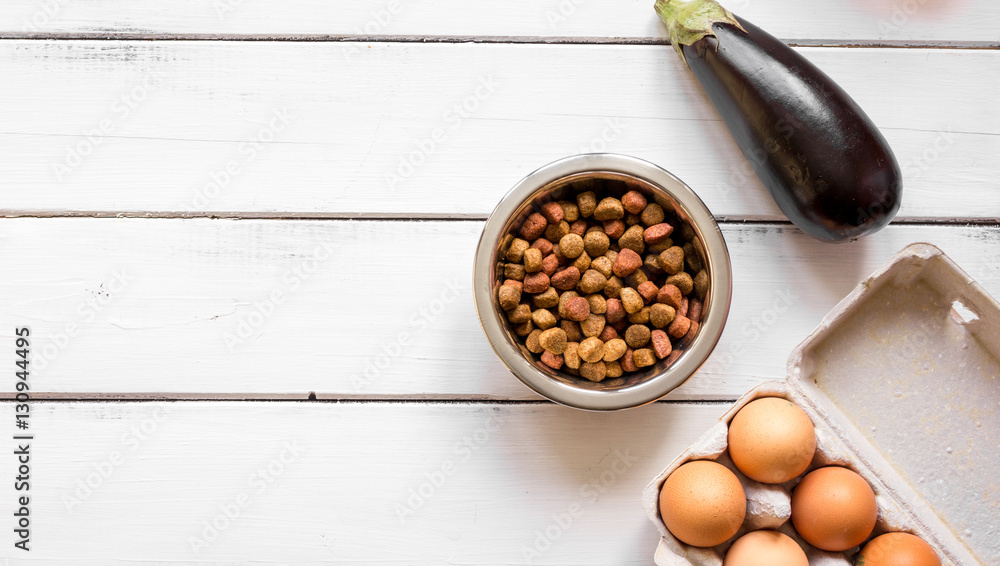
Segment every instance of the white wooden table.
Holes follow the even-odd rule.
[[[1000,25],[1000,4],[992,0],[732,0],[731,9],[787,41],[839,81],[883,130],[905,171],[905,201],[894,224],[863,241],[834,247],[812,240],[787,223],[754,176],[699,86],[673,53],[648,0],[499,0],[486,4],[453,0],[147,0],[7,0],[0,5],[0,109],[0,275],[0,332],[5,369],[0,380],[0,550],[4,564],[650,564],[657,537],[638,504],[641,487],[755,382],[782,377],[788,353],[855,284],[910,242],[927,241],[940,246],[993,294],[1000,296]],[[734,261],[734,298],[728,327],[710,363],[688,383],[657,404],[616,414],[591,414],[556,406],[532,394],[500,366],[477,324],[470,287],[472,252],[486,215],[518,178],[554,159],[585,151],[615,151],[652,160],[691,184],[720,220]],[[21,326],[31,331],[30,492],[15,492],[15,340]],[[12,508],[30,494],[30,553],[14,548]]]

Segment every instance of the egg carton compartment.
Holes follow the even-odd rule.
[[[660,566],[721,566],[728,547],[747,531],[769,528],[789,535],[801,545],[812,566],[850,565],[858,547],[842,553],[825,552],[807,545],[795,532],[790,521],[792,491],[801,477],[817,468],[836,464],[856,471],[870,484],[876,496],[879,517],[870,539],[888,532],[902,531],[917,535],[937,549],[943,565],[1000,564],[1000,482],[995,471],[1000,463],[1000,440],[994,432],[1000,427],[1000,306],[936,247],[926,244],[912,244],[860,285],[828,314],[818,328],[790,355],[787,380],[762,383],[738,400],[712,428],[668,465],[643,491],[643,507],[662,537],[653,559]],[[734,466],[727,453],[728,424],[742,407],[760,397],[783,397],[802,408],[814,423],[817,445],[815,456],[803,475],[784,484],[766,485],[748,479]],[[666,528],[659,514],[658,499],[663,482],[677,467],[691,460],[714,460],[735,472],[747,495],[747,515],[739,532],[725,543],[711,548],[692,547],[679,541]],[[977,443],[978,453],[962,452],[960,460],[952,456],[968,443]]]

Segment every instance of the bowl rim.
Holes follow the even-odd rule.
[[[732,285],[731,264],[727,246],[717,223],[705,204],[692,189],[677,177],[653,163],[626,155],[602,153],[575,155],[558,160],[542,167],[526,176],[507,192],[487,219],[476,248],[473,277],[475,302],[480,323],[494,352],[511,373],[533,391],[555,402],[575,408],[594,411],[611,411],[640,406],[656,401],[679,386],[700,369],[716,346],[724,328],[731,305]],[[680,205],[702,240],[710,271],[709,286],[710,306],[700,324],[699,332],[681,357],[671,366],[643,382],[614,390],[596,390],[579,388],[552,378],[544,373],[505,340],[505,324],[493,298],[494,282],[491,276],[495,252],[503,236],[502,231],[512,216],[541,189],[567,177],[591,172],[617,174],[637,178],[673,197]]]

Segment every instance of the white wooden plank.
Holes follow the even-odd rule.
[[[649,564],[659,535],[644,514],[639,499],[643,486],[722,415],[726,405],[655,405],[616,414],[592,414],[551,405],[364,404],[209,402],[201,403],[35,403],[32,412],[30,515],[32,519],[30,554],[14,549],[9,505],[1,538],[10,564],[198,564],[525,564],[526,551],[534,564]],[[12,403],[0,404],[1,422],[13,422]],[[7,461],[0,469],[5,485],[14,485]],[[206,529],[217,523],[217,535]]]
[[[588,37],[642,39],[662,39],[666,36],[649,0],[547,0],[543,2],[499,1],[487,5],[450,0],[425,1],[413,0],[291,0],[278,3],[237,0],[161,0],[138,3],[125,0],[105,0],[80,3],[63,0],[11,0],[0,5],[0,16],[5,32],[56,33],[241,34],[299,34],[441,36],[537,36],[567,38]],[[797,40],[870,41],[1000,42],[995,24],[1000,8],[990,0],[968,0],[960,2],[939,2],[928,0],[889,0],[861,1],[815,0],[809,3],[786,0],[731,0],[723,4],[781,38]]]
[[[482,226],[480,222],[313,221],[173,219],[10,219],[0,222],[0,266],[0,343],[11,343],[15,327],[29,326],[34,337],[32,378],[37,392],[298,395],[316,392],[321,397],[421,397],[535,399],[497,360],[479,327],[471,293],[472,257]],[[783,378],[787,355],[856,284],[905,246],[918,240],[937,244],[996,296],[1000,295],[1000,227],[917,226],[895,225],[859,242],[835,246],[815,241],[791,227],[729,224],[723,230],[731,251],[735,284],[730,319],[717,350],[705,368],[669,399],[735,398],[763,379]],[[4,380],[0,387],[9,397],[14,381]]]
[[[19,78],[0,93],[7,117],[0,133],[0,193],[4,212],[96,211],[206,214],[210,213],[452,215],[484,217],[517,180],[545,163],[580,152],[605,150],[644,157],[670,170],[693,186],[716,215],[730,218],[783,219],[775,204],[751,172],[702,90],[669,46],[444,44],[382,43],[364,44],[225,42],[8,41],[0,43],[0,73]],[[890,141],[904,169],[905,194],[900,218],[996,218],[1000,207],[1000,114],[994,111],[995,78],[1000,75],[1000,50],[802,48],[802,52],[831,74],[865,108]],[[360,45],[360,53],[344,52]]]

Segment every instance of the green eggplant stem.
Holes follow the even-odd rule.
[[[682,47],[691,45],[707,36],[715,36],[712,26],[717,23],[729,23],[746,33],[746,31],[731,12],[714,0],[656,0],[654,8],[660,18],[667,27],[672,45],[682,60],[687,63]]]

